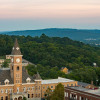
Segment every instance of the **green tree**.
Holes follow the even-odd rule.
[[[50,100],[50,98],[52,94],[52,92],[50,88],[48,87],[45,93],[45,99]]]
[[[8,61],[5,60],[2,64],[3,65],[0,67],[5,68],[9,67],[9,65]]]
[[[27,98],[25,97],[23,97],[23,100],[27,100]]]
[[[64,100],[64,87],[60,82],[56,87],[52,95],[51,96],[50,100]]]
[[[26,66],[26,70],[27,69],[29,74],[32,76],[37,73],[37,67],[34,65],[28,64],[30,65]]]

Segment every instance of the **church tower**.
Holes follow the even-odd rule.
[[[11,68],[10,69],[11,73],[11,77],[13,81],[14,85],[14,93],[17,93],[23,91],[21,90],[22,78],[22,57],[19,45],[17,40],[16,38],[14,45],[12,49],[11,58]]]

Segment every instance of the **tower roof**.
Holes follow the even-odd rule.
[[[21,53],[17,39],[16,38],[14,45],[12,49],[11,55],[21,55]]]

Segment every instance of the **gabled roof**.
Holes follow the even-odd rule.
[[[5,83],[4,82],[7,78],[9,80],[9,84],[13,84],[13,80],[11,79],[10,72],[10,68],[6,69],[8,68],[4,68],[0,69],[0,80],[1,84],[0,85],[4,85]]]
[[[26,79],[29,78],[31,79],[31,82],[34,82],[34,78],[28,74],[27,69],[26,71],[25,67],[22,67],[22,83],[26,83]]]
[[[19,45],[17,40],[16,38],[14,45],[14,47],[12,49],[11,55],[21,55],[21,53]]]
[[[10,69],[11,68],[1,68],[0,71],[0,80],[1,84],[0,85],[5,85],[4,81],[7,79],[9,80],[9,84],[13,84],[13,79],[11,78]],[[26,67],[22,67],[22,83],[27,83],[26,80],[28,77],[31,79],[31,83],[34,82],[34,78],[28,74],[28,73],[25,68]]]

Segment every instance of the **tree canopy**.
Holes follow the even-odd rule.
[[[35,68],[33,67],[35,66],[29,66],[31,67],[27,68],[30,75],[31,75],[35,74],[37,70],[38,70],[43,79],[46,78],[56,78],[59,76],[60,76],[73,79],[90,83],[90,80],[94,80],[94,84],[95,83],[97,79],[99,84],[100,82],[100,60],[100,48],[98,47],[93,47],[89,45],[82,43],[83,42],[74,41],[66,37],[61,38],[59,37],[49,37],[44,34],[43,33],[40,37],[22,36],[18,36],[0,35],[0,56],[11,54],[11,51],[14,44],[15,38],[17,38],[24,58],[37,65],[39,67]],[[66,75],[64,73],[60,72],[60,70],[62,67],[66,67],[70,70],[71,70],[70,74]],[[93,67],[93,63],[96,63],[98,67],[99,68]]]

